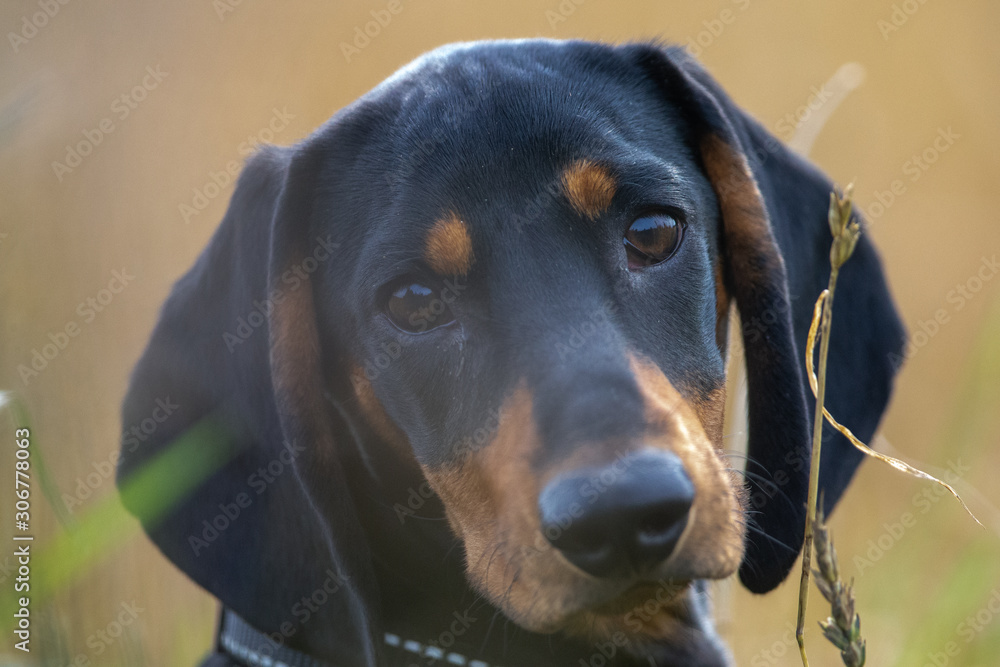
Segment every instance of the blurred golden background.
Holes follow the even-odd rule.
[[[696,3],[551,0],[547,2],[401,1],[402,10],[360,49],[354,37],[387,2],[325,3],[223,0],[175,3],[48,0],[9,0],[0,6],[0,295],[4,320],[0,340],[0,388],[19,391],[31,416],[36,482],[39,460],[48,465],[52,495],[70,503],[69,512],[47,506],[36,483],[32,518],[39,547],[117,503],[108,463],[119,447],[119,407],[128,377],[172,283],[188,268],[220,220],[232,190],[232,174],[257,141],[292,144],[418,54],[449,41],[539,36],[617,41],[656,37],[690,46],[740,105],[812,158],[841,185],[853,179],[913,343],[878,445],[936,474],[952,469],[957,486],[987,528],[977,527],[954,500],[933,495],[931,487],[873,462],[866,463],[831,522],[845,578],[854,577],[870,665],[996,666],[1000,656],[1000,486],[994,481],[1000,462],[1000,280],[992,263],[1000,250],[1000,225],[994,204],[1000,176],[1000,4],[986,0],[808,3],[720,0]],[[36,606],[31,655],[16,651],[6,630],[0,648],[1,664],[192,665],[210,647],[216,606],[158,553],[131,523],[129,538],[104,547],[64,579],[51,603]],[[718,617],[739,665],[798,665],[793,635],[798,577],[759,599],[730,582],[717,588]],[[4,416],[0,453],[2,507],[11,507],[12,421]],[[811,619],[808,632],[813,665],[841,664]],[[39,372],[30,373],[33,353],[51,342],[60,348]],[[0,585],[7,594],[13,583],[7,547],[0,550]],[[821,597],[813,590],[809,617],[821,617]],[[15,529],[6,508],[0,520],[4,539]]]

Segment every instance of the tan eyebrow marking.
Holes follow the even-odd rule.
[[[615,179],[607,168],[586,159],[582,159],[575,162],[564,170],[562,177],[563,189],[571,205],[576,211],[592,220],[605,211],[609,206],[617,188],[617,184]]]
[[[466,225],[455,212],[451,212],[436,222],[428,234],[425,245],[424,257],[432,269],[440,275],[466,275],[471,268],[474,258],[471,239]]]

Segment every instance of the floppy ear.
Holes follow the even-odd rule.
[[[311,231],[315,181],[325,149],[319,136],[293,149],[268,148],[253,156],[243,171],[222,224],[191,270],[177,282],[161,313],[150,342],[134,371],[122,411],[126,430],[118,476],[124,489],[130,475],[207,417],[222,425],[232,443],[202,442],[199,447],[235,448],[226,464],[161,517],[143,515],[142,505],[125,493],[122,499],[166,556],[194,580],[255,627],[316,656],[374,664],[377,628],[371,627],[377,596],[368,548],[350,495],[341,454],[345,443],[334,435],[346,432],[335,411],[324,399],[323,360],[313,299],[325,259],[332,259],[332,243]],[[175,407],[151,432],[128,433],[156,410],[158,403]],[[324,588],[330,599],[303,621],[295,605]]]
[[[734,296],[742,322],[748,382],[748,474],[750,532],[740,576],[746,588],[759,593],[770,591],[784,579],[802,549],[814,403],[804,362],[804,349],[815,300],[828,283],[831,236],[826,218],[832,183],[735,106],[714,81],[682,50],[635,44],[632,55],[691,123],[692,143],[718,199],[722,221],[720,246],[727,289]],[[867,236],[863,234],[851,259],[841,270],[833,319],[826,396],[827,409],[864,441],[872,437],[888,402],[896,367],[891,361],[903,349],[904,333],[887,287],[878,256]],[[840,434],[825,427],[820,482],[827,513],[835,506],[863,456]]]

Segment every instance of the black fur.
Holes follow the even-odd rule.
[[[786,275],[771,275],[759,299],[740,302],[750,376],[750,472],[782,482],[770,487],[749,481],[758,532],[751,533],[740,578],[753,592],[766,592],[783,580],[801,548],[812,408],[801,354],[814,300],[827,282],[830,237],[825,217],[831,183],[739,110],[709,77],[679,51],[648,46],[539,41],[464,44],[435,51],[361,98],[295,147],[263,149],[247,163],[222,224],[196,264],[175,286],[136,370],[122,412],[127,427],[147,417],[159,397],[181,406],[149,438],[126,444],[119,480],[126,478],[198,422],[208,418],[228,430],[230,444],[204,442],[203,447],[234,447],[234,459],[160,519],[139,515],[152,539],[178,567],[255,627],[282,635],[284,644],[341,665],[382,665],[380,642],[385,629],[427,640],[447,628],[453,612],[467,610],[480,620],[457,643],[465,651],[501,664],[576,665],[596,649],[576,640],[531,634],[508,623],[467,587],[461,556],[437,498],[411,495],[425,483],[419,471],[363,419],[348,376],[352,363],[367,367],[375,394],[425,466],[445,463],[491,428],[502,398],[525,378],[532,388],[545,457],[558,457],[586,436],[627,432],[636,420],[621,399],[637,391],[619,352],[627,346],[649,357],[696,399],[724,381],[724,353],[716,342],[713,266],[726,253],[717,200],[700,161],[698,137],[714,131],[746,154],[767,208]],[[863,440],[872,435],[888,400],[894,371],[887,356],[902,349],[903,336],[874,248],[864,236],[839,280],[826,404]],[[429,277],[421,262],[422,239],[435,219],[455,206],[468,221],[478,255],[470,276],[452,285],[457,324],[410,337],[389,325],[380,307],[387,285],[406,273]],[[679,255],[636,280],[623,271],[622,233],[636,210],[653,204],[682,212],[688,226]],[[586,157],[611,165],[621,186],[610,209],[593,225],[571,214],[553,187],[564,164]],[[825,439],[822,482],[829,511],[848,484],[861,458],[842,437]],[[277,337],[275,295],[295,305],[296,329],[315,335],[316,349],[284,349]],[[658,648],[655,664],[718,665],[725,660],[713,643]],[[210,542],[205,528],[243,493],[251,500]],[[330,581],[337,591],[307,616],[300,601]],[[569,349],[564,341],[588,322],[594,332]],[[306,410],[302,396],[312,396],[325,410]],[[770,310],[772,324],[754,324]],[[400,521],[399,506],[416,513]],[[726,275],[730,288],[742,277]]]
[[[750,533],[741,579],[750,590],[763,594],[782,582],[799,554],[803,537],[814,402],[804,362],[804,347],[816,297],[828,285],[831,238],[826,218],[832,184],[819,170],[779,144],[763,127],[738,109],[712,78],[681,52],[638,47],[639,58],[665,85],[666,93],[680,101],[698,132],[716,132],[740,147],[746,156],[762,194],[787,275],[774,277],[767,296],[750,303],[739,303],[748,370],[750,433],[747,470],[764,476],[766,483],[756,476],[748,478],[751,509],[761,511],[755,520],[759,531]],[[871,440],[889,399],[896,369],[890,361],[904,345],[905,334],[894,308],[875,249],[864,234],[839,279],[830,346],[826,407],[862,441]],[[863,457],[842,435],[825,425],[820,485],[827,514],[833,509]],[[738,282],[742,277],[729,275],[728,282]],[[763,374],[772,382],[759,381]]]

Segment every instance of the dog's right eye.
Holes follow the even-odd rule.
[[[448,304],[449,300],[444,292],[437,293],[428,286],[418,283],[407,282],[399,285],[391,291],[386,306],[386,312],[391,322],[402,331],[409,333],[424,333],[452,323],[455,319]]]
[[[675,216],[664,213],[658,213],[640,217],[633,221],[626,233],[623,240],[630,269],[638,269],[661,263],[670,258],[677,251],[683,237],[683,225]]]

